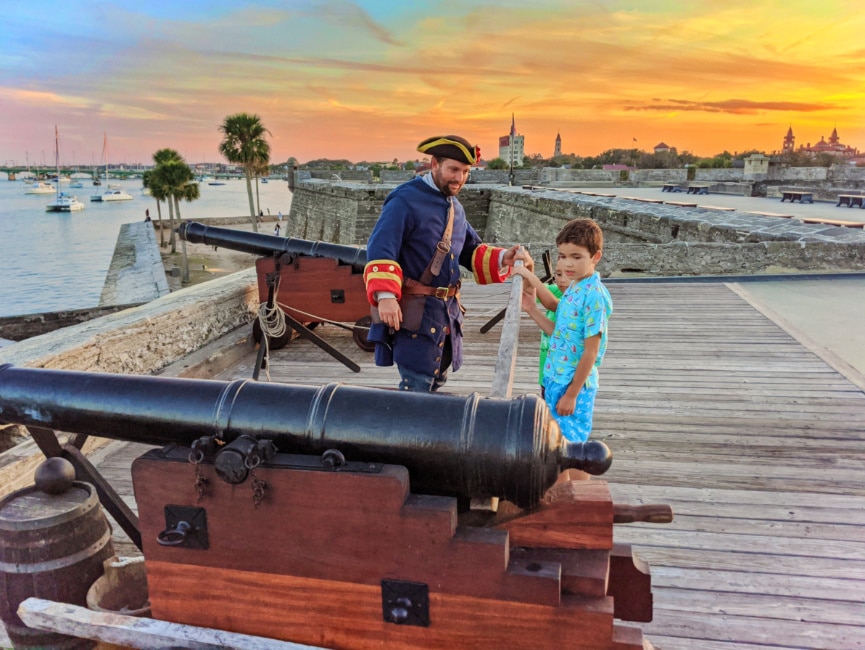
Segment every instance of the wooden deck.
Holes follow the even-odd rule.
[[[616,525],[616,541],[631,543],[652,568],[655,605],[654,621],[643,628],[648,639],[661,650],[707,650],[803,648],[830,650],[865,648],[865,406],[864,392],[725,285],[700,283],[610,283],[614,304],[608,352],[602,368],[593,437],[607,442],[614,454],[613,468],[605,475],[617,503],[669,503],[677,516],[671,525]],[[269,369],[272,381],[303,383],[335,382],[392,387],[396,385],[396,370],[372,367],[372,356],[357,349],[348,333],[331,325],[315,330],[364,368],[356,375],[305,340],[297,340],[275,353]],[[508,287],[467,286],[463,293],[467,313],[465,366],[447,383],[448,392],[489,394],[501,328],[483,336],[478,329],[506,303]],[[524,315],[514,393],[537,390],[537,330]],[[125,495],[131,495],[128,464],[144,447],[115,443],[97,459],[106,476]],[[250,378],[255,359],[252,353],[216,378]]]

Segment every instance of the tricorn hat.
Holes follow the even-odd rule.
[[[471,144],[464,138],[454,135],[447,135],[443,136],[434,136],[423,141],[417,146],[417,151],[431,156],[438,157],[449,158],[470,165],[476,163],[480,157],[480,149],[476,146]]]

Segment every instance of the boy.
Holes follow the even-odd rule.
[[[602,255],[603,235],[599,226],[590,219],[576,219],[566,224],[556,238],[560,263],[565,277],[569,284],[558,305],[543,373],[544,377],[545,399],[565,438],[574,442],[585,442],[591,432],[593,408],[598,385],[598,370],[606,349],[608,320],[612,312],[612,301],[595,268]],[[551,324],[532,299],[523,301],[523,307],[543,329]],[[542,291],[540,299],[546,308],[550,307]],[[529,283],[536,291],[539,281]]]

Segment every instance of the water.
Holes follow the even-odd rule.
[[[85,210],[72,213],[47,213],[45,207],[56,195],[24,195],[25,182],[6,180],[5,174],[0,174],[0,317],[94,307],[98,305],[103,285],[113,254],[121,224],[144,220],[146,208],[154,222],[157,217],[156,202],[149,196],[142,194],[141,180],[111,181],[131,194],[134,200],[107,203],[90,202],[90,195],[104,192],[107,184],[94,188],[89,180],[83,180],[84,188],[70,189],[64,183],[61,190],[76,195],[86,206]],[[191,203],[181,202],[182,219],[202,220],[215,217],[237,217],[249,213],[245,180],[227,180],[223,186],[200,185],[201,198]],[[291,194],[285,181],[272,180],[259,186],[260,205],[265,214],[289,213]],[[167,207],[163,204],[163,219],[168,220]]]

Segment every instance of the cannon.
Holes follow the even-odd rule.
[[[330,384],[321,386],[183,379],[24,368],[0,365],[0,422],[28,425],[45,452],[71,450],[69,445],[47,445],[43,434],[54,429],[159,445],[132,462],[132,478],[153,617],[161,620],[328,647],[485,648],[518,647],[638,650],[650,647],[639,629],[622,622],[651,620],[652,596],[649,572],[625,546],[613,544],[613,524],[618,521],[669,521],[671,511],[614,505],[604,480],[579,480],[575,470],[600,475],[612,464],[610,450],[599,440],[575,445],[564,440],[545,404],[534,395],[500,398],[424,394]],[[472,500],[483,497],[502,500],[497,508],[471,509]]]
[[[277,304],[288,321],[288,327],[267,339],[270,349],[279,349],[289,342],[294,331],[312,341],[356,372],[360,369],[311,331],[318,323],[327,322],[351,329],[354,341],[363,350],[369,352],[375,348],[367,339],[368,328],[371,321],[369,304],[366,295],[363,275],[367,249],[343,245],[214,227],[195,222],[183,222],[176,231],[182,240],[227,248],[260,256],[256,263],[260,302],[271,309]],[[253,338],[259,343],[262,339],[262,326],[259,319],[253,325]]]
[[[292,385],[239,380],[229,382],[23,368],[0,365],[0,423],[28,425],[158,445],[174,444],[193,449],[202,457],[212,456],[219,474],[234,483],[242,482],[251,456],[263,460],[277,452],[335,457],[336,453],[351,461],[405,465],[412,477],[412,488],[418,492],[462,497],[499,497],[526,508],[534,507],[563,470],[571,468],[601,475],[611,464],[610,450],[601,442],[571,443],[563,439],[543,400],[533,394],[507,399],[438,395],[432,401],[424,394],[331,384],[322,386]]]

